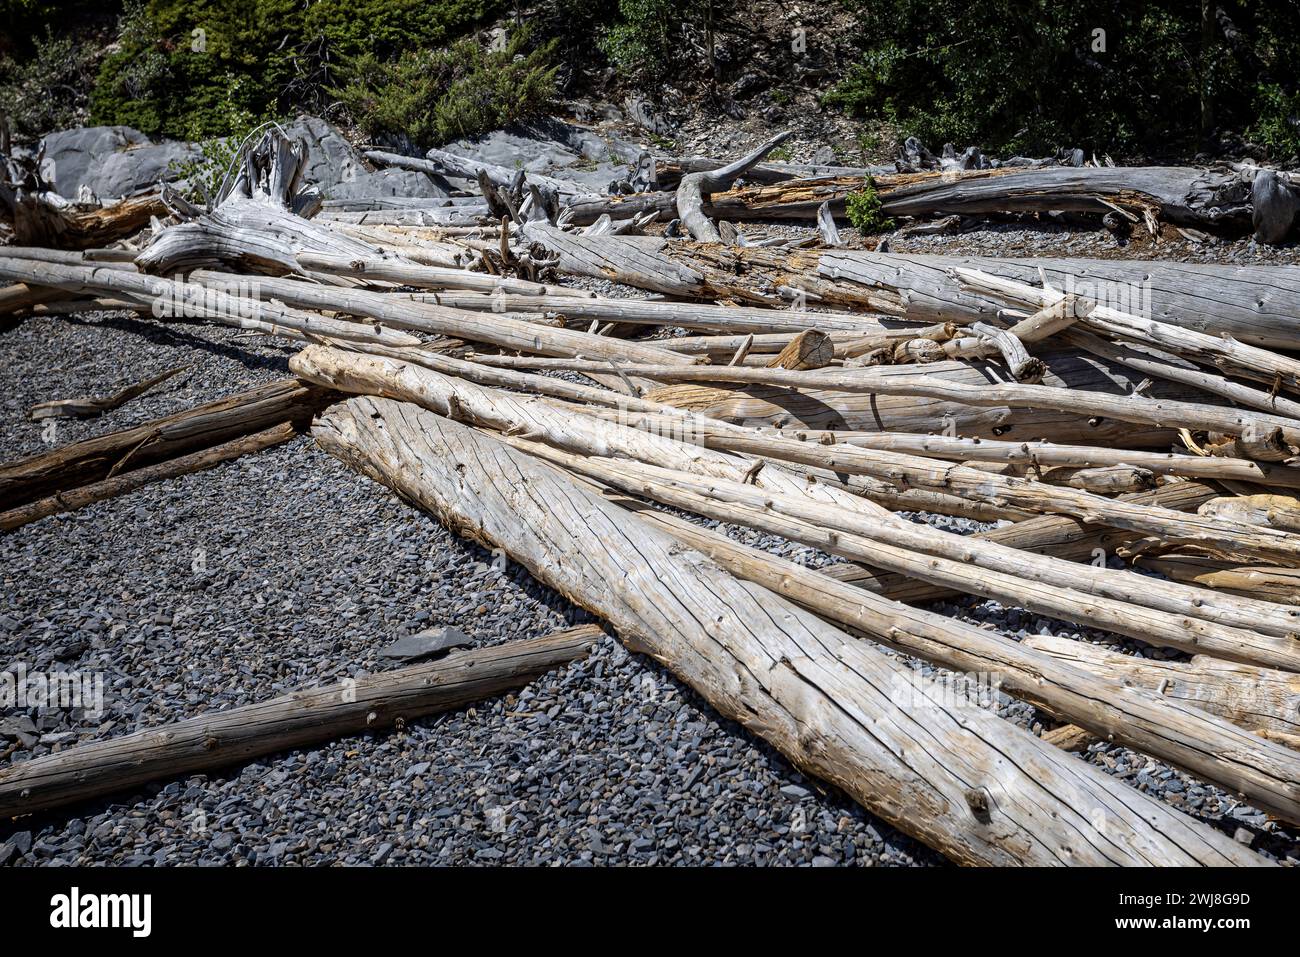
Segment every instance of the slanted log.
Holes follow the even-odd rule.
[[[289,421],[303,427],[329,399],[328,392],[294,379],[283,379],[136,426],[87,439],[0,466],[0,500],[11,508],[57,493],[265,430]]]
[[[763,586],[849,630],[904,653],[914,655],[956,672],[998,676],[999,689],[1106,738],[1168,762],[1234,793],[1253,788],[1256,800],[1270,802],[1293,821],[1300,812],[1300,756],[1254,738],[1236,726],[1250,707],[1200,709],[1212,695],[1206,686],[1177,694],[1141,693],[1104,667],[1061,667],[1069,652],[1048,653],[1032,638],[1023,643],[931,612],[917,610],[856,589],[789,560],[778,557],[631,500],[619,499],[618,503],[709,557],[735,576]],[[1267,682],[1268,692],[1258,691],[1249,701],[1268,707],[1272,728],[1294,734],[1300,727],[1295,706],[1300,700],[1300,681],[1292,674],[1218,662],[1204,671],[1219,678],[1212,687],[1221,694],[1232,692],[1232,680]],[[1160,684],[1137,669],[1117,672],[1154,692]],[[1081,642],[1051,639],[1054,645],[1093,647]]]
[[[420,344],[419,338],[380,326],[347,321],[289,307],[280,302],[258,300],[259,284],[272,281],[225,274],[220,282],[203,284],[147,275],[108,264],[91,263],[75,265],[0,257],[0,277],[29,281],[78,293],[112,292],[150,303],[150,312],[157,318],[202,318],[240,328],[255,328],[270,332],[284,330],[292,333],[371,341],[395,346]]]
[[[1096,304],[1081,320],[1081,325],[1089,330],[1143,345],[1167,350],[1202,364],[1214,365],[1237,374],[1250,375],[1294,392],[1300,391],[1300,361],[1270,350],[1239,342],[1232,337],[1206,333],[1138,315],[1131,311]],[[1041,309],[1063,300],[1066,294],[1058,290],[1038,287],[978,271],[959,268],[954,270],[964,283],[993,295]]]
[[[490,647],[454,652],[443,659],[313,688],[71,748],[0,769],[0,819],[41,811],[137,787],[148,782],[216,769],[277,752],[333,740],[346,735],[377,731],[424,716],[452,710],[524,685],[543,674],[586,656],[600,635],[599,627],[587,625],[537,638],[512,641]]]
[[[677,365],[661,369],[641,366],[628,368],[628,373],[668,383],[722,383],[801,390],[817,390],[934,398],[976,407],[1005,406],[1018,409],[1049,410],[1081,417],[1103,419],[1174,429],[1204,430],[1237,436],[1265,434],[1279,428],[1286,443],[1300,447],[1300,421],[1264,413],[1193,402],[1166,401],[1139,394],[1121,396],[1081,389],[1062,389],[1046,385],[990,382],[978,387],[931,374],[930,364],[909,380],[896,377],[897,369],[818,370],[794,373],[783,370],[728,367],[717,368],[697,366],[690,369]],[[582,371],[580,363],[573,363],[574,371]]]
[[[690,430],[690,441],[704,447],[815,467],[837,475],[866,475],[901,489],[920,487],[994,504],[1006,504],[1032,512],[1059,514],[1152,536],[1167,543],[1187,542],[1228,554],[1255,555],[1283,563],[1300,557],[1300,537],[1278,526],[1224,516],[1221,509],[1208,519],[1204,513],[1213,503],[1201,506],[1201,514],[1189,515],[1180,511],[1110,499],[1063,482],[1059,486],[899,452],[847,445],[805,441],[771,433],[698,419],[620,412],[617,421],[622,425],[658,433],[675,427],[677,421]],[[1265,496],[1273,510],[1268,514],[1283,515],[1276,496]],[[590,414],[610,418],[609,411],[593,410]],[[1133,490],[1111,486],[1108,493]],[[1282,502],[1293,505],[1296,499],[1281,498]]]
[[[715,476],[752,483],[755,487],[782,492],[878,516],[889,515],[883,508],[831,485],[807,482],[774,463],[757,469],[751,459],[705,449],[690,440],[690,423],[682,423],[682,429],[660,434],[626,428],[609,427],[593,419],[576,417],[540,398],[485,388],[425,367],[389,358],[366,356],[322,346],[311,346],[290,358],[290,368],[296,374],[329,390],[374,395],[411,402],[441,415],[513,434],[522,434],[593,453],[653,461],[694,474]],[[622,405],[616,415],[625,414]]]
[[[869,431],[927,433],[938,427],[965,435],[1078,444],[1106,444],[1116,448],[1167,447],[1179,440],[1176,429],[1134,425],[1110,418],[1090,418],[1039,408],[988,407],[886,389],[873,394],[824,389],[807,382],[795,388],[751,384],[732,388],[688,384],[663,386],[650,394],[655,400],[718,419],[780,429]],[[1075,353],[1047,353],[1040,356],[1048,368],[1042,384],[1063,391],[1101,391],[1123,397],[1139,383],[1122,367]],[[962,396],[980,393],[984,386],[1001,381],[1006,375],[997,365],[978,360],[974,362],[938,362],[924,365],[873,367],[868,371],[892,386],[901,386],[922,376],[966,386]],[[1186,400],[1197,395],[1190,390],[1157,384],[1148,391],[1154,397]],[[489,357],[480,357],[487,365],[499,361]]]
[[[1018,521],[1013,524],[973,533],[972,539],[991,541],[1012,548],[1074,561],[1103,562],[1118,546],[1136,537],[1133,533],[1101,527],[1064,517],[1043,515]],[[958,590],[871,569],[855,562],[829,566],[823,572],[844,581],[849,581],[903,602],[916,603],[946,599],[961,594]],[[1194,511],[1200,504],[1220,494],[1216,487],[1196,481],[1184,481],[1159,487],[1153,491],[1119,496],[1124,500],[1139,504],[1153,504],[1185,511]],[[1276,622],[1276,633],[1284,634],[1288,631],[1282,622]],[[1300,607],[1290,619],[1300,623]],[[1269,601],[1280,601],[1276,597],[1256,596]],[[1250,611],[1243,611],[1243,620],[1249,620]],[[1286,605],[1300,605],[1300,601],[1286,601]],[[1263,621],[1265,616],[1258,616],[1255,621]]]
[[[368,290],[324,287],[295,279],[260,277],[248,287],[249,294],[265,301],[280,301],[294,308],[337,311],[386,323],[396,327],[490,344],[498,347],[553,356],[577,356],[634,361],[664,361],[675,364],[692,364],[696,360],[650,344],[635,342],[518,320],[503,314],[463,311]],[[241,281],[238,275],[198,269],[189,278],[205,286],[218,289]],[[0,276],[5,274],[0,260]]]
[[[631,649],[650,654],[698,691],[716,709],[760,735],[807,773],[827,779],[878,815],[961,864],[1254,863],[1257,859],[1238,844],[977,708],[953,708],[905,667],[765,589],[734,579],[700,554],[575,484],[562,474],[485,436],[407,404],[357,397],[335,407],[316,424],[316,438],[328,450],[480,542],[499,547],[544,582],[607,620]]]
[[[1115,466],[1127,466],[1165,475],[1247,482],[1286,488],[1300,488],[1300,468],[1233,457],[1205,456],[1035,442],[1013,442],[993,439],[899,433],[840,432],[826,433],[813,430],[787,430],[783,434],[802,441],[835,443],[936,458],[957,462],[983,462],[1022,465],[1035,469],[1062,467],[1091,469]]]
[[[270,429],[186,455],[122,473],[111,478],[59,492],[52,495],[0,513],[0,531],[9,531],[50,516],[76,511],[94,503],[123,495],[153,483],[208,469],[225,462],[288,442],[300,432],[292,422],[285,422]]]
[[[1281,637],[1209,621],[1220,609],[1206,610],[1205,602],[1225,597],[1165,582],[1158,597],[1143,588],[1150,578],[1056,561],[894,520],[849,511],[721,479],[702,478],[639,462],[569,454],[539,443],[505,436],[508,443],[618,489],[722,521],[737,522],[848,558],[1044,614],[1167,647],[1300,672],[1300,651],[1294,630]],[[1180,607],[1175,613],[1151,607],[1157,603]]]
[[[1300,605],[1300,569],[1271,566],[1244,566],[1208,556],[1178,553],[1150,555],[1139,553],[1131,558],[1135,566],[1150,569],[1175,580],[1251,598],[1288,605]]]
[[[1300,747],[1300,680],[1292,673],[1227,662],[1206,656],[1194,656],[1190,662],[1159,661],[1115,652],[1094,644],[1046,635],[1030,635],[1023,642],[1035,651],[1067,663],[1074,667],[1128,686],[1150,690],[1168,700],[1181,701],[1210,713],[1218,715],[1248,730],[1276,732],[1273,740],[1288,740],[1291,747]]]

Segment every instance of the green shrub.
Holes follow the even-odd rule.
[[[86,91],[92,74],[95,54],[91,47],[76,42],[68,36],[56,36],[48,32],[36,42],[33,56],[21,63],[8,57],[0,58],[0,112],[10,117],[12,133],[20,140],[36,139],[47,132],[76,125],[85,117]]]
[[[342,89],[333,91],[355,121],[371,137],[402,133],[423,148],[461,137],[471,137],[544,112],[554,96],[556,68],[548,64],[555,51],[554,41],[526,52],[530,32],[527,28],[516,31],[502,49],[485,48],[471,38],[464,39],[443,50],[408,51],[389,63],[368,52],[344,65],[349,81]]]
[[[863,189],[848,194],[846,198],[846,215],[852,225],[864,234],[878,233],[895,229],[894,219],[884,216],[882,203],[873,184],[868,179]]]
[[[119,51],[108,57],[100,68],[91,98],[92,118],[97,123],[127,123],[155,136],[224,135],[231,107],[256,117],[287,115],[302,106],[321,108],[320,94],[341,80],[333,75],[334,63],[368,56],[384,63],[409,50],[441,46],[497,13],[505,4],[495,0],[314,0],[133,0],[119,22]]]
[[[297,74],[296,56],[302,27],[301,4],[293,0],[202,0],[193,3],[176,0],[146,0],[128,5],[119,23],[120,50],[103,61],[91,97],[92,121],[106,124],[127,123],[149,134],[174,137],[217,136],[228,134],[227,122],[232,109],[257,116],[287,112],[279,94]]]
[[[1277,159],[1285,159],[1300,153],[1300,91],[1289,96],[1277,83],[1260,83],[1256,91],[1255,121],[1245,134],[1248,140],[1264,147]]]
[[[701,0],[618,0],[618,22],[606,30],[599,40],[599,47],[618,71],[632,80],[653,86],[663,82],[682,61],[684,45],[679,25],[697,15]]]
[[[1061,4],[1040,0],[985,0],[842,0],[858,14],[854,40],[863,53],[824,100],[853,115],[890,122],[935,148],[945,142],[979,145],[993,152],[1045,154],[1065,145],[1091,151],[1140,150],[1164,153],[1195,151],[1201,137],[1202,99],[1212,124],[1224,130],[1243,130],[1278,100],[1251,95],[1262,76],[1275,77],[1284,98],[1297,94],[1294,63],[1300,54],[1300,23],[1295,4],[1255,4],[1245,0],[1224,0],[1215,6],[1235,24],[1231,39],[1218,26],[1203,46],[1199,5],[1168,0],[1154,3]],[[1265,123],[1262,136],[1286,132]]]
[[[392,59],[404,51],[444,46],[500,13],[506,5],[500,0],[441,0],[433,4],[425,0],[318,0],[308,6],[303,18],[302,38],[308,40],[319,37],[326,43],[331,57],[341,60],[372,54],[381,60]]]

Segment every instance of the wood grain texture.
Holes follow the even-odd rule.
[[[334,407],[318,420],[313,432],[323,447],[436,515],[453,530],[504,550],[540,579],[609,621],[626,644],[663,662],[721,712],[769,741],[802,769],[841,787],[863,805],[961,864],[1240,864],[1260,861],[1239,845],[979,709],[953,708],[899,664],[771,592],[729,576],[708,559],[579,487],[561,473],[486,436],[408,404],[373,398],[356,398]]]

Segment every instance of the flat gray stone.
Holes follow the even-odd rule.
[[[380,657],[392,660],[415,661],[433,656],[458,647],[468,647],[473,643],[461,630],[453,626],[447,626],[425,630],[400,639],[379,651]]]

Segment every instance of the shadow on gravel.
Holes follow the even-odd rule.
[[[264,340],[265,347],[280,349],[282,356],[265,356],[225,343],[213,341],[182,329],[189,324],[202,329],[210,324],[201,322],[189,323],[179,319],[166,323],[136,319],[130,314],[117,313],[96,319],[85,316],[66,316],[63,320],[72,325],[100,328],[109,328],[135,335],[160,345],[188,347],[238,362],[248,368],[268,369],[288,374],[288,356],[297,351],[294,346],[282,344],[273,340]]]

